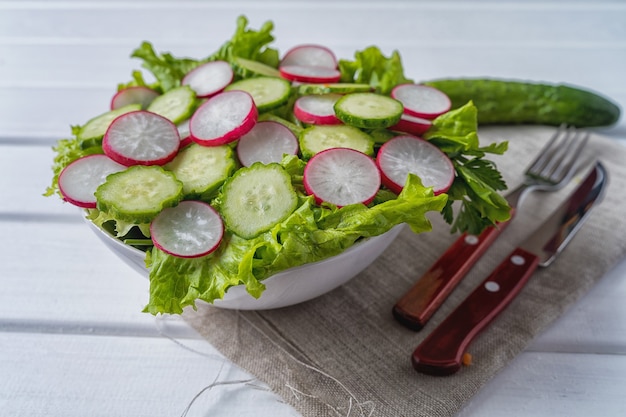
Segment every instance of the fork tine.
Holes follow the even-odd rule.
[[[557,140],[563,133],[566,128],[566,124],[561,124],[556,132],[552,136],[538,154],[535,160],[530,163],[527,169],[527,174],[538,175],[542,172],[545,167],[546,163],[550,161],[555,150],[550,151],[553,146]]]
[[[565,125],[561,125],[558,130],[551,138],[539,154],[536,160],[531,163],[527,171],[527,175],[555,183],[561,182],[568,178],[574,170],[576,166],[576,162],[589,137],[589,133],[585,133],[582,139],[580,139],[581,132],[572,127],[567,128]]]
[[[575,169],[577,164],[575,163],[579,160],[579,156],[586,144],[590,136],[589,132],[585,132],[582,138],[583,139],[579,139],[581,132],[576,132],[576,133],[569,147],[574,143],[572,142],[578,142],[576,147],[571,152],[567,152],[566,155],[570,157],[566,161],[565,156],[559,166],[555,168],[554,175],[561,180],[570,177],[572,173]]]

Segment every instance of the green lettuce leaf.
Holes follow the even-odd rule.
[[[270,21],[264,23],[259,31],[248,29],[248,19],[242,15],[238,17],[236,30],[231,39],[227,41],[213,54],[203,59],[196,59],[175,57],[169,52],[157,53],[151,43],[145,41],[136,49],[132,52],[131,56],[142,60],[142,66],[151,72],[157,80],[159,89],[164,92],[180,86],[183,78],[189,71],[206,62],[218,60],[224,60],[232,64],[234,58],[238,57],[255,60],[274,67],[278,67],[279,55],[277,50],[267,46],[275,39],[271,33],[274,24]],[[134,80],[129,84],[137,84],[144,83],[143,78],[134,73]],[[153,84],[151,88],[157,88]]]
[[[361,239],[382,234],[399,224],[407,223],[416,234],[433,229],[426,215],[427,211],[442,211],[448,197],[444,194],[434,196],[431,188],[424,187],[418,178],[411,175],[403,192],[396,198],[369,208],[359,204],[342,207],[326,206],[319,207],[313,203],[313,198],[302,196],[300,206],[283,222],[255,238],[247,240],[229,233],[216,252],[200,258],[187,259],[171,256],[155,248],[148,254],[147,263],[150,268],[150,300],[144,311],[154,314],[161,313],[180,313],[185,306],[194,306],[197,299],[211,303],[222,298],[229,287],[244,284],[249,294],[258,298],[264,290],[263,279],[283,270],[337,255]],[[301,174],[292,159],[289,163],[293,175],[297,176]]]
[[[244,16],[239,16],[237,20],[237,26],[234,34],[231,39],[223,44],[208,60],[224,60],[232,63],[234,58],[238,57],[257,61],[275,68],[279,65],[279,54],[278,50],[267,46],[275,40],[271,32],[275,25],[270,21],[265,22],[259,30],[252,30],[247,28],[248,24],[248,19]]]
[[[346,82],[363,83],[371,85],[376,91],[385,94],[389,94],[395,85],[412,82],[412,81],[404,76],[404,72],[401,57],[398,51],[393,51],[391,57],[386,57],[377,46],[371,46],[361,51],[357,51],[354,56],[354,61],[344,60],[339,60],[338,67],[341,73],[341,81]]]
[[[144,41],[139,47],[132,52],[131,57],[142,59],[142,66],[151,72],[157,80],[161,92],[166,92],[174,88],[179,87],[184,76],[190,71],[207,60],[198,60],[187,58],[178,58],[167,52],[159,54],[155,50],[153,46],[150,42]]]

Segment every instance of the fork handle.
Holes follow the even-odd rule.
[[[436,311],[471,268],[490,246],[508,224],[510,220],[498,224],[498,226],[488,226],[479,236],[465,234],[461,235],[402,297],[397,301],[392,310],[393,315],[398,322],[410,329],[417,331],[421,330]]]
[[[437,376],[443,376],[452,374],[458,371],[462,365],[462,357],[471,341],[496,317],[501,313],[522,289],[538,265],[539,259],[536,255],[521,248],[517,248],[442,322],[434,330],[415,350],[412,356],[413,367],[419,372]]]

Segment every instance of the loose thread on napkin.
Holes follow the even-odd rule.
[[[348,394],[348,410],[344,417],[350,417],[354,401],[357,405],[360,416],[372,417],[375,409],[373,401],[359,401],[355,394],[343,383],[339,380],[331,375],[316,367],[306,363],[296,357],[275,341],[277,339],[285,339],[278,333],[271,328],[272,335],[267,334],[266,332],[254,323],[244,314],[238,312],[239,317],[242,319],[288,357],[299,365],[304,367],[309,370],[313,371],[332,381]],[[297,390],[286,382],[285,385],[292,393],[296,399],[299,399],[296,393],[312,398],[320,399],[314,395],[304,393],[304,392]],[[323,401],[321,402],[339,415],[342,415],[337,408]],[[367,414],[363,406],[372,407]]]
[[[269,391],[269,390],[252,383],[256,381],[254,378],[235,380],[218,381],[226,363],[226,359],[218,355],[204,352],[195,349],[183,343],[171,335],[166,334],[162,326],[163,319],[161,315],[155,318],[155,326],[160,336],[164,337],[183,349],[209,359],[220,361],[220,367],[212,383],[204,387],[196,393],[187,405],[181,415],[181,417],[186,417],[194,404],[203,394],[210,392],[214,387],[232,385],[245,384],[254,388],[262,390]]]

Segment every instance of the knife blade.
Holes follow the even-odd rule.
[[[538,266],[547,267],[568,244],[587,218],[595,203],[601,201],[608,177],[606,168],[598,161],[585,179],[555,211],[522,243],[507,256],[493,271],[444,321],[440,323],[414,351],[411,358],[413,366],[418,372],[440,376],[449,375],[458,371],[462,365],[462,357],[469,345],[479,333],[503,311],[521,290]]]

